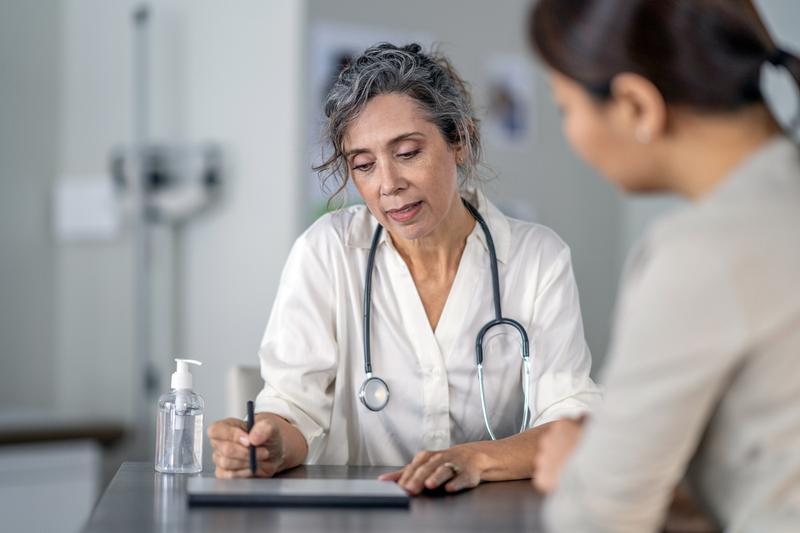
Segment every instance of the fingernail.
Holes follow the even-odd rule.
[[[250,444],[249,439],[247,436],[244,436],[240,437],[240,443],[245,446],[249,446]]]

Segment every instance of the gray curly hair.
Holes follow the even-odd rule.
[[[328,204],[345,190],[349,176],[343,143],[346,128],[360,113],[370,99],[376,96],[391,93],[403,94],[415,100],[429,121],[436,125],[447,142],[453,147],[460,146],[464,153],[458,168],[461,187],[478,180],[477,168],[481,160],[481,144],[477,118],[474,113],[471,96],[466,84],[456,72],[449,60],[437,52],[423,53],[421,45],[414,43],[401,47],[386,43],[380,43],[365,50],[362,55],[352,60],[340,73],[327,96],[324,107],[326,121],[323,134],[332,149],[330,156],[313,168],[321,177],[324,189],[331,177],[339,183]]]

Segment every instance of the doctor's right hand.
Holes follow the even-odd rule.
[[[256,446],[256,477],[271,477],[281,470],[287,468],[283,427],[287,422],[276,415],[269,413],[258,413],[255,418],[255,422],[249,434],[246,429],[246,424],[243,420],[232,418],[216,421],[207,430],[213,450],[213,460],[216,467],[215,474],[218,478],[236,478],[253,477],[249,462],[249,446]]]

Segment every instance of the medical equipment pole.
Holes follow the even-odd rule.
[[[131,173],[132,231],[134,263],[133,281],[135,334],[134,339],[134,370],[137,381],[134,404],[137,416],[136,441],[142,445],[137,447],[137,452],[144,454],[149,438],[152,418],[148,403],[150,350],[151,346],[150,321],[150,284],[151,248],[148,222],[146,153],[149,130],[149,10],[145,3],[135,9],[133,15],[134,28],[133,59],[133,139],[133,152]]]

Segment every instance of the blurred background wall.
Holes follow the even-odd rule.
[[[59,148],[58,123],[61,67],[57,53],[62,39],[62,5],[55,2],[4,2],[0,6],[0,158],[0,271],[0,406],[27,405],[46,408],[53,406],[56,398],[55,351],[56,251],[49,232],[49,197],[51,185],[58,171],[57,153]]]
[[[173,357],[187,356],[204,362],[204,367],[194,370],[196,388],[207,398],[209,419],[222,417],[224,404],[223,375],[229,365],[253,363],[286,253],[297,234],[302,114],[301,103],[304,6],[302,2],[239,1],[234,7],[217,2],[176,0],[151,4],[151,138],[160,141],[194,142],[211,141],[221,144],[225,157],[225,191],[218,206],[173,231],[156,226],[153,242],[152,362],[155,366],[155,395],[168,390]],[[133,418],[131,398],[139,384],[132,376],[132,247],[124,227],[118,238],[106,243],[57,246],[57,359],[59,363],[58,400],[61,406],[109,415],[117,412]],[[137,2],[76,1],[65,2],[64,41],[61,47],[62,78],[59,171],[61,175],[107,175],[111,148],[131,142],[132,114],[132,45],[130,15]],[[117,396],[120,402],[96,403],[92,387],[104,398]]]
[[[203,0],[161,0],[151,4],[150,131],[152,140],[175,143],[216,142],[224,154],[223,193],[217,205],[182,225],[153,227],[150,361],[152,373],[149,396],[142,401],[142,377],[134,353],[133,250],[129,220],[123,216],[117,228],[101,238],[70,240],[60,235],[53,210],[54,196],[61,185],[109,183],[111,151],[133,142],[133,47],[131,12],[140,2],[92,0],[0,0],[0,383],[0,430],[13,432],[24,420],[108,420],[119,424],[128,436],[148,405],[154,418],[157,394],[167,390],[174,355],[201,359],[203,367],[195,371],[195,389],[207,399],[206,424],[225,415],[225,370],[234,365],[257,365],[256,353],[289,246],[311,220],[308,199],[315,196],[309,174],[314,107],[309,102],[316,30],[324,25],[364,27],[372,35],[422,35],[437,43],[471,85],[479,113],[485,119],[490,103],[491,65],[499,58],[523,59],[531,68],[530,137],[523,147],[486,141],[486,161],[495,177],[486,184],[488,195],[513,214],[549,225],[571,246],[588,341],[598,370],[603,363],[619,273],[627,250],[654,217],[681,204],[671,198],[624,199],[571,153],[561,134],[559,117],[549,97],[545,78],[528,51],[523,26],[528,1],[407,0],[401,3],[358,0],[241,0],[225,3]],[[783,45],[800,50],[800,3],[793,0],[763,0],[760,5]],[[104,449],[107,476],[121,459],[153,460],[150,444],[146,437],[133,444]],[[791,109],[793,95],[779,95],[777,105]],[[0,486],[9,481],[0,468]]]
[[[224,370],[236,364],[257,365],[256,353],[286,254],[300,227],[299,190],[304,139],[301,103],[307,8],[303,1],[275,2],[240,0],[232,4],[209,1],[170,0],[151,3],[150,130],[152,140],[179,143],[216,142],[224,153],[225,194],[209,212],[180,227],[155,227],[152,237],[151,361],[157,381],[143,404],[142,377],[134,357],[133,252],[130,221],[124,216],[117,230],[101,238],[64,240],[55,226],[54,197],[58,185],[109,183],[112,149],[133,142],[133,9],[140,2],[92,0],[28,1],[2,0],[0,4],[0,287],[0,439],[9,445],[0,447],[0,475],[0,495],[21,494],[27,478],[32,492],[60,486],[63,494],[83,494],[70,518],[54,513],[55,530],[44,515],[9,512],[18,499],[0,499],[8,530],[76,531],[121,459],[153,460],[152,425],[144,432],[136,426],[142,415],[154,423],[157,395],[168,390],[173,356],[189,356],[205,362],[195,373],[195,387],[207,400],[206,421],[224,416]],[[24,437],[43,439],[54,426],[71,440],[93,441],[117,427],[124,435],[102,449],[94,468],[81,468],[72,450],[18,442]],[[58,484],[58,478],[80,480],[95,476],[95,484]],[[39,460],[21,460],[34,447]],[[31,473],[30,465],[40,465],[41,473]]]

